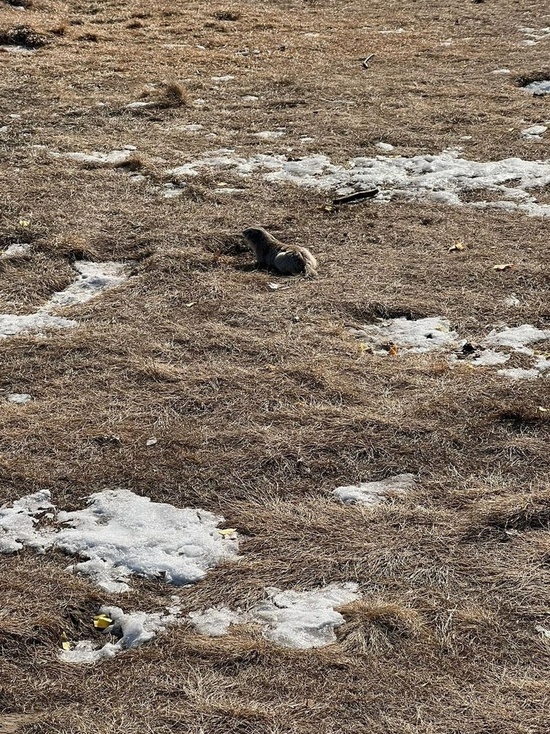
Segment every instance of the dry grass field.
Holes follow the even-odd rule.
[[[491,330],[527,324],[550,330],[550,218],[511,210],[471,206],[480,190],[465,193],[462,207],[419,197],[332,207],[333,192],[270,181],[258,173],[243,179],[230,168],[207,168],[185,182],[170,170],[225,148],[246,159],[259,153],[296,159],[321,153],[344,167],[351,158],[385,155],[376,143],[389,143],[395,156],[435,155],[458,146],[468,161],[550,160],[550,132],[533,141],[520,132],[550,119],[550,96],[531,96],[520,85],[549,77],[550,32],[538,40],[524,30],[550,27],[550,14],[542,0],[385,0],[99,1],[11,0],[0,2],[0,248],[30,243],[30,252],[0,260],[0,314],[30,314],[74,280],[74,260],[127,262],[132,272],[124,284],[62,313],[79,327],[0,338],[0,505],[45,488],[59,508],[73,511],[91,493],[118,487],[181,507],[204,508],[222,516],[239,534],[240,559],[217,566],[195,585],[175,590],[160,579],[136,579],[130,592],[112,595],[65,569],[70,561],[60,550],[40,555],[30,549],[0,557],[0,731],[33,734],[547,734],[550,727],[550,638],[536,628],[550,629],[550,374],[515,380],[439,353],[380,355],[362,347],[351,331],[380,317],[443,317],[466,340],[476,346]],[[253,625],[234,626],[225,637],[204,637],[186,619],[187,612],[219,605],[246,609],[264,597],[266,587],[303,590],[345,581],[358,582],[362,598],[344,607],[336,644],[305,650],[275,646]],[[60,661],[60,640],[99,637],[91,622],[102,603],[149,611],[163,610],[170,593],[179,596],[183,620],[148,643],[91,666]],[[286,279],[258,269],[237,234],[258,223],[286,242],[308,246],[321,262],[317,279]],[[372,507],[341,505],[332,489],[403,473],[416,474],[415,490]],[[116,151],[134,145],[123,162],[84,161],[59,154]],[[4,400],[9,393],[31,393],[33,400],[21,406]],[[535,192],[539,204],[550,204],[549,185]],[[518,352],[507,366],[527,367],[526,357]]]

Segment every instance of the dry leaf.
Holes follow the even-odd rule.
[[[514,267],[514,263],[507,263],[505,264],[500,264],[493,266],[493,270],[498,271],[504,271],[510,269]]]
[[[158,440],[154,437],[149,437],[146,442],[146,446],[152,446],[156,444],[157,444]]]
[[[466,249],[464,244],[461,242],[457,242],[449,248],[449,252],[458,251],[463,251]]]
[[[399,350],[397,346],[393,344],[389,347],[388,354],[390,356],[397,356],[399,352]]]

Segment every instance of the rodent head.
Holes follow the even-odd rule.
[[[267,233],[265,231],[262,227],[249,227],[242,232],[242,236],[249,242],[256,243],[264,239]]]

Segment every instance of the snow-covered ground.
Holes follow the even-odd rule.
[[[200,633],[215,636],[227,634],[230,624],[259,624],[263,626],[263,636],[278,645],[300,649],[326,646],[336,641],[334,629],[344,623],[346,619],[335,609],[362,597],[356,583],[349,582],[341,584],[332,584],[309,591],[300,592],[291,590],[284,591],[271,587],[266,589],[268,598],[247,612],[234,612],[227,608],[212,608],[198,612],[193,612],[189,616],[194,626]]]
[[[103,292],[119,285],[128,278],[128,266],[122,263],[110,262],[99,263],[87,261],[76,261],[73,266],[77,274],[75,281],[62,291],[54,293],[49,300],[34,313],[22,315],[10,314],[0,314],[0,339],[26,332],[40,332],[45,329],[54,328],[75,328],[79,323],[74,320],[55,315],[57,309],[86,302]]]
[[[370,349],[374,354],[394,357],[408,353],[424,353],[435,351],[443,353],[451,364],[455,364],[458,358],[456,352],[466,344],[466,340],[460,338],[457,332],[451,330],[449,322],[445,319],[437,317],[431,317],[416,320],[403,318],[387,319],[379,319],[378,323],[365,325],[362,329],[351,329],[351,333]],[[505,364],[514,352],[531,357],[532,365],[528,368],[514,368],[498,370],[498,374],[513,379],[535,379],[550,373],[549,350],[537,352],[532,345],[538,344],[542,349],[550,339],[550,330],[539,329],[527,324],[516,327],[506,326],[493,330],[482,340],[477,348],[472,346],[470,355],[460,355],[463,362],[475,367],[489,367]]]
[[[204,510],[187,508],[180,509],[168,504],[151,502],[150,498],[137,495],[128,490],[107,490],[91,495],[85,509],[54,514],[49,492],[45,490],[18,500],[10,506],[0,509],[0,552],[14,552],[27,545],[43,551],[50,547],[56,547],[86,560],[68,568],[86,575],[110,593],[129,590],[129,578],[133,574],[154,578],[161,576],[166,582],[179,586],[195,582],[204,576],[208,569],[227,559],[237,558],[238,542],[234,534],[221,534],[217,527],[224,520]],[[44,526],[37,518],[49,510],[49,523]]]
[[[415,487],[415,475],[407,473],[387,478],[379,481],[364,482],[357,485],[343,486],[336,488],[333,492],[344,504],[355,504],[373,506],[380,504],[386,498],[405,494]]]

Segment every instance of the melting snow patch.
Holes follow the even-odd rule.
[[[379,324],[370,324],[359,330],[353,330],[353,334],[372,347],[375,354],[383,355],[388,354],[390,346],[394,345],[403,351],[415,353],[424,353],[457,345],[459,337],[457,333],[451,330],[449,322],[445,319],[433,317],[416,320],[409,320],[405,318],[400,318],[381,320]]]
[[[415,476],[412,474],[402,474],[379,481],[362,483],[352,486],[343,486],[336,489],[333,492],[344,504],[351,504],[368,505],[372,506],[380,504],[385,498],[397,495],[403,495],[415,487]]]
[[[213,76],[211,77],[212,81],[219,83],[220,82],[225,82],[233,80],[235,77],[232,75],[226,75],[222,76]]]
[[[91,495],[87,509],[73,512],[59,512],[58,520],[71,526],[56,534],[55,545],[70,553],[91,559],[87,562],[75,565],[75,569],[89,575],[102,587],[109,591],[123,591],[130,588],[124,579],[131,573],[149,577],[163,576],[167,582],[177,585],[192,583],[203,577],[208,569],[228,558],[236,556],[237,542],[229,538],[223,538],[217,530],[218,524],[224,520],[206,511],[185,508],[180,509],[168,504],[151,502],[150,498],[138,496],[127,490],[109,490]]]
[[[24,393],[24,394],[15,393],[11,393],[6,396],[7,401],[12,403],[19,404],[24,404],[32,400],[32,396],[29,394]]]
[[[216,636],[226,634],[230,625],[238,623],[252,623],[264,625],[263,636],[278,645],[299,649],[305,649],[325,646],[336,641],[334,629],[344,623],[345,619],[336,608],[361,598],[357,583],[348,582],[341,584],[332,584],[306,592],[284,591],[271,587],[266,589],[268,599],[258,604],[247,613],[235,613],[225,608],[208,610],[189,614],[191,620],[199,632]]]
[[[116,643],[108,642],[102,646],[91,640],[79,641],[71,650],[62,650],[59,656],[64,662],[77,663],[95,663],[103,659],[111,658],[121,651],[138,647],[150,640],[169,626],[177,624],[180,610],[180,606],[174,606],[168,609],[167,614],[138,612],[124,613],[120,607],[101,606],[100,613],[112,619],[112,624],[105,629],[105,633],[109,633],[119,638]]]
[[[22,497],[11,505],[0,508],[0,553],[12,553],[20,550],[25,546],[29,546],[41,552],[50,544],[51,533],[46,530],[36,528],[38,517],[54,507],[50,501],[50,491],[42,490],[36,493]]]
[[[550,339],[550,330],[543,330],[526,324],[518,327],[504,327],[501,331],[493,330],[483,341],[483,345],[494,346],[501,346],[508,347],[517,352],[531,355],[535,352],[527,345]]]
[[[7,259],[11,258],[25,255],[29,253],[32,249],[32,245],[28,243],[14,243],[1,252],[0,253],[0,259]]]
[[[528,189],[545,186],[550,183],[550,162],[527,161],[517,158],[485,162],[470,161],[461,157],[458,151],[448,150],[438,155],[421,155],[408,158],[400,156],[391,157],[380,155],[373,158],[360,157],[352,159],[348,166],[334,165],[326,155],[314,155],[289,161],[284,155],[269,155],[257,154],[247,158],[238,156],[230,149],[224,152],[214,151],[204,157],[168,171],[171,175],[194,176],[202,169],[226,168],[243,177],[258,173],[267,181],[313,188],[326,191],[334,190],[341,194],[376,187],[382,189],[377,201],[386,202],[393,198],[424,199],[461,206],[460,193],[480,189],[490,189],[501,194],[501,201],[475,201],[477,207],[505,206],[514,211],[522,211],[530,215],[550,216],[550,205],[540,204],[528,193]],[[505,185],[513,181],[513,186]]]
[[[528,36],[528,38],[523,40],[523,45],[535,45],[540,42],[545,40],[550,39],[550,27],[544,27],[539,29],[528,27],[523,27],[518,30]]]
[[[511,73],[510,69],[505,68],[501,68],[493,71],[490,73],[497,75],[504,75],[509,74]]]
[[[36,515],[51,507],[49,492],[45,491],[18,500],[11,507],[0,509],[0,552],[11,552],[27,545],[38,548],[57,547],[69,553],[90,559],[69,568],[87,574],[100,586],[108,591],[117,592],[129,589],[128,578],[132,573],[148,577],[162,576],[169,584],[182,585],[194,582],[203,577],[208,569],[226,559],[236,557],[238,544],[234,537],[223,537],[216,528],[223,519],[206,511],[187,508],[180,509],[168,504],[151,502],[150,498],[139,496],[127,490],[107,490],[90,496],[86,509],[70,512],[57,512],[56,522],[69,526],[57,530],[36,528]]]
[[[394,146],[391,144],[382,142],[378,142],[374,145],[379,149],[387,152],[394,149]]]
[[[108,153],[97,152],[95,151],[89,154],[78,152],[59,153],[55,152],[51,153],[52,156],[58,158],[66,158],[84,163],[90,163],[107,166],[110,165],[114,166],[121,165],[128,161],[133,155],[134,150],[121,149],[123,150],[114,150]],[[147,103],[132,103],[141,106],[149,104]]]
[[[534,81],[529,84],[525,85],[523,88],[536,96],[550,94],[550,80],[543,80],[539,81]]]
[[[188,615],[192,623],[199,633],[202,634],[215,637],[222,636],[228,633],[229,626],[233,624],[238,624],[240,620],[240,613],[231,611],[228,607],[223,607],[219,608],[210,608],[204,611],[192,612]]]
[[[542,135],[548,130],[547,126],[543,125],[534,125],[521,131],[522,136],[527,139],[536,139],[540,140]]]
[[[111,262],[97,263],[86,261],[76,261],[73,266],[79,275],[75,281],[62,291],[54,293],[47,303],[33,314],[23,315],[0,314],[0,338],[11,336],[21,333],[38,332],[50,328],[72,328],[78,325],[76,321],[53,315],[49,313],[54,309],[86,302],[104,291],[117,286],[128,277],[125,264]]]
[[[278,138],[284,136],[285,132],[281,130],[276,131],[264,131],[253,133],[254,136],[263,139],[269,140]]]

